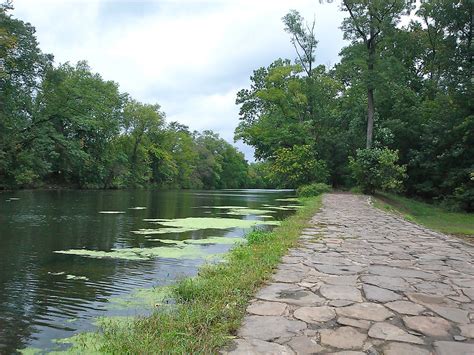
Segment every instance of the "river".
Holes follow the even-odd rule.
[[[147,291],[171,284],[180,278],[195,275],[199,266],[205,262],[214,262],[251,228],[272,228],[275,222],[294,212],[297,202],[291,202],[294,191],[285,190],[158,191],[154,190],[80,191],[73,190],[30,191],[0,192],[0,353],[11,353],[23,348],[50,350],[61,350],[67,346],[56,341],[83,331],[94,330],[96,318],[103,316],[130,316],[149,313],[154,306],[147,303]]]

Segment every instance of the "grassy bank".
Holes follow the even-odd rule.
[[[406,219],[425,226],[431,229],[445,233],[455,235],[474,240],[474,215],[469,213],[453,212],[447,211],[439,207],[400,196],[389,194],[378,194],[374,200],[374,205],[379,208],[390,212],[394,212],[400,214]]]
[[[226,258],[226,262],[201,268],[197,277],[183,280],[171,289],[172,295],[177,302],[177,306],[157,311],[149,317],[139,318],[131,322],[122,323],[110,322],[103,325],[99,334],[78,336],[74,350],[111,353],[213,353],[226,344],[239,327],[249,300],[271,275],[273,270],[290,247],[296,245],[301,230],[307,226],[310,218],[321,207],[321,196],[303,200],[304,206],[271,232],[254,231],[247,235],[248,242],[231,249]]]

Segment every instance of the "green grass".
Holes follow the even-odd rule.
[[[469,213],[453,212],[447,211],[437,206],[396,195],[381,193],[376,195],[374,201],[374,205],[379,208],[390,212],[394,212],[400,214],[406,219],[425,226],[431,229],[445,233],[459,236],[463,236],[470,240],[474,240],[474,215]]]
[[[321,196],[301,200],[305,205],[271,232],[254,231],[247,235],[248,243],[234,247],[228,254],[224,263],[202,267],[197,277],[185,279],[172,288],[172,293],[177,302],[177,306],[157,311],[149,317],[143,317],[126,324],[114,322],[103,325],[99,333],[85,335],[76,341],[74,351],[91,351],[103,353],[215,353],[229,342],[239,327],[249,301],[263,284],[267,281],[287,250],[297,244],[301,230],[307,226],[311,217],[321,207]]]

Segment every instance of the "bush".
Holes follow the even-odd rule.
[[[357,149],[356,158],[350,157],[350,166],[353,175],[357,183],[362,189],[363,193],[374,193],[376,189],[387,191],[399,191],[406,176],[406,166],[397,165],[398,157],[398,151],[394,151],[387,148],[374,148],[370,149]]]
[[[330,174],[326,162],[322,160],[318,160],[316,154],[310,145],[296,145],[291,148],[281,148],[276,151],[273,164],[272,163],[270,178],[273,183],[280,187],[294,188],[303,184],[307,184],[313,182],[324,183],[328,181]]]
[[[297,189],[297,195],[300,197],[307,197],[316,196],[321,194],[325,192],[329,192],[332,188],[328,185],[323,183],[314,183],[310,184],[301,186]]]

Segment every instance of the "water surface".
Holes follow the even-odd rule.
[[[171,240],[202,239],[221,236],[241,238],[248,229],[242,228],[217,229],[207,228],[187,232],[152,235],[131,233],[140,229],[161,228],[143,219],[170,219],[192,217],[213,217],[247,219],[264,221],[281,219],[291,213],[292,209],[273,209],[271,213],[261,214],[228,214],[230,209],[215,207],[224,206],[247,207],[255,210],[296,204],[292,202],[279,200],[292,196],[293,192],[286,190],[165,191],[145,190],[110,191],[24,191],[0,193],[0,353],[10,353],[26,347],[41,349],[58,349],[58,344],[54,340],[71,336],[80,331],[95,329],[93,323],[98,316],[133,315],[151,311],[138,306],[119,309],[112,300],[129,295],[136,289],[147,289],[170,284],[183,277],[195,275],[198,267],[207,260],[205,256],[223,253],[230,248],[231,244],[198,244],[199,258],[172,258],[160,257],[143,260],[128,260],[109,258],[99,259],[75,255],[59,254],[54,251],[77,249],[108,251],[112,249],[167,247],[159,239]],[[111,211],[124,213],[99,213]]]

